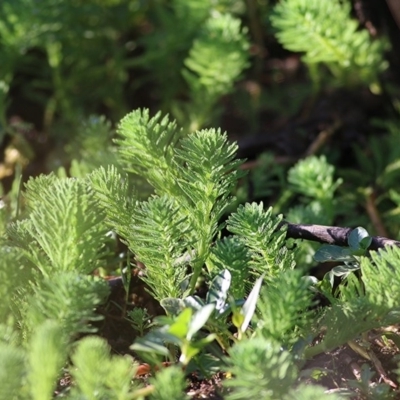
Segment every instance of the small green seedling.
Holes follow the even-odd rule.
[[[254,314],[259,295],[264,278],[265,274],[264,274],[259,278],[257,279],[246,301],[240,310],[234,308],[232,319],[233,324],[238,328],[238,338],[240,341],[243,337],[243,335],[246,331]]]
[[[162,300],[161,304],[166,311],[168,315],[176,316],[186,308],[190,308],[194,312],[198,312],[207,305],[213,305],[214,309],[207,322],[205,328],[211,332],[217,334],[216,338],[221,347],[226,350],[229,346],[228,338],[233,339],[232,335],[228,328],[227,316],[235,309],[243,305],[245,300],[241,299],[232,300],[228,301],[231,282],[231,273],[225,269],[216,275],[212,281],[208,292],[206,296],[205,300],[196,295],[186,297],[182,299],[176,298],[167,298]]]
[[[160,303],[167,313],[169,315],[178,315],[184,308],[189,307],[194,311],[198,311],[207,304],[214,304],[216,314],[225,315],[231,305],[226,302],[231,282],[231,275],[229,271],[225,269],[218,274],[212,281],[208,292],[205,301],[196,295],[186,297],[182,299],[178,298],[164,298]]]
[[[215,339],[216,334],[210,334],[197,340],[194,338],[197,333],[206,323],[215,308],[214,304],[207,304],[195,313],[189,307],[184,309],[178,316],[174,317],[168,316],[156,318],[155,322],[164,325],[160,328],[152,331],[144,337],[137,340],[130,348],[137,351],[150,362],[155,363],[159,363],[158,356],[169,357],[171,361],[174,361],[174,353],[165,345],[166,343],[178,346],[181,352],[179,361],[183,366],[187,366],[191,359],[198,354],[201,350]]]
[[[349,248],[345,248],[334,245],[322,245],[320,249],[318,249],[314,256],[315,261],[321,262],[334,261],[342,261],[344,264],[335,267],[325,275],[324,279],[319,285],[327,285],[326,288],[334,286],[334,278],[339,277],[342,279],[346,279],[350,274],[360,269],[359,261],[357,257],[365,255],[371,243],[372,239],[364,228],[358,227],[350,232],[348,239]]]
[[[351,262],[357,261],[355,257],[365,255],[372,241],[372,238],[364,228],[358,227],[351,231],[348,238],[348,244],[350,246],[346,248],[334,245],[322,245],[317,251],[314,256],[314,260],[318,262],[336,261]]]

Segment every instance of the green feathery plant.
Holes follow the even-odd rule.
[[[279,399],[291,400],[298,399],[311,399],[338,400],[342,398],[338,396],[325,394],[323,388],[316,386],[310,386],[300,385],[295,388],[293,388],[298,380],[299,372],[294,355],[288,351],[283,349],[278,343],[262,338],[255,338],[242,341],[234,345],[230,351],[228,362],[234,375],[233,379],[225,379],[224,386],[232,390],[225,397],[229,400],[245,400],[251,398],[260,398],[268,400]]]
[[[173,0],[168,8],[162,3],[155,5],[155,12],[151,17],[151,21],[159,28],[141,40],[146,52],[135,63],[149,71],[150,78],[158,83],[163,104],[162,108],[171,112],[188,132],[192,132],[208,124],[216,118],[219,114],[217,103],[221,97],[233,91],[234,84],[248,65],[248,52],[250,45],[247,36],[247,29],[241,27],[241,21],[230,14],[223,1],[210,2],[210,0],[194,1]],[[178,100],[182,92],[186,92],[189,98],[182,101]]]
[[[314,66],[322,63],[326,65],[337,81],[344,85],[365,84],[379,88],[379,74],[388,67],[388,63],[382,58],[388,44],[382,39],[372,40],[366,29],[359,29],[358,23],[350,17],[351,3],[347,0],[343,1],[337,0],[328,1],[310,0],[283,0],[278,3],[271,18],[272,25],[277,29],[277,37],[284,47],[292,51],[305,53],[303,59],[310,67],[311,72]]]
[[[270,275],[294,266],[293,255],[284,248],[284,231],[275,232],[280,220],[272,216],[271,210],[265,212],[262,205],[255,204],[241,208],[229,218],[227,229],[237,235],[238,240],[227,239],[223,241],[216,240],[223,226],[220,219],[234,199],[230,194],[243,174],[239,169],[241,160],[234,160],[237,146],[228,142],[225,134],[213,129],[198,131],[185,138],[174,122],[158,114],[151,119],[147,110],[139,110],[125,116],[118,128],[119,137],[116,141],[123,166],[127,171],[144,176],[155,189],[157,195],[146,201],[127,206],[127,180],[113,169],[95,171],[90,178],[100,201],[105,210],[111,228],[116,230],[139,260],[146,265],[145,279],[156,299],[185,297],[194,293],[204,265],[212,276],[226,268],[231,270],[234,282],[232,286],[238,288],[242,278],[248,276],[248,272],[239,272],[240,267],[234,268],[229,258],[223,261],[216,259],[222,253],[243,254],[248,253],[249,270],[259,274],[269,270]],[[188,279],[187,270],[188,266],[192,272]],[[116,206],[122,211],[116,216]],[[150,246],[156,242],[159,247]],[[229,245],[229,251],[222,249]]]
[[[25,398],[50,399],[63,366],[74,376],[75,385],[69,394],[70,398],[93,397],[96,392],[107,398],[163,398],[163,386],[169,378],[177,384],[170,390],[174,398],[183,398],[184,373],[176,368],[156,374],[151,387],[144,388],[130,382],[136,370],[132,359],[109,355],[109,350],[102,339],[89,337],[71,344],[78,334],[96,331],[91,323],[100,317],[93,311],[107,296],[109,288],[105,281],[89,274],[104,265],[107,254],[107,231],[114,230],[127,245],[136,259],[145,265],[143,278],[152,294],[167,311],[167,316],[156,318],[157,326],[131,346],[153,364],[160,363],[160,357],[167,357],[190,370],[199,370],[205,376],[216,371],[226,371],[229,377],[225,383],[229,390],[228,398],[237,399],[252,397],[293,399],[322,396],[319,387],[309,388],[299,385],[299,370],[305,359],[348,342],[357,349],[359,337],[371,330],[400,322],[400,277],[397,272],[400,258],[400,248],[387,248],[366,258],[370,237],[360,228],[353,231],[349,238],[347,271],[340,275],[344,281],[333,292],[331,275],[319,282],[314,278],[303,277],[300,269],[294,270],[297,252],[287,249],[285,228],[281,227],[282,217],[256,203],[240,206],[223,221],[227,209],[234,201],[232,192],[243,174],[240,170],[241,160],[235,160],[237,145],[228,142],[226,134],[214,129],[205,129],[184,137],[174,121],[158,114],[151,119],[147,110],[137,110],[127,115],[118,126],[117,150],[118,166],[111,165],[94,170],[87,178],[60,178],[53,174],[29,180],[24,195],[23,218],[7,227],[7,241],[1,243],[0,269],[5,278],[0,281],[0,291],[11,301],[0,309],[2,316],[0,350],[0,377],[7,381],[6,389],[0,389],[0,399],[5,397],[5,390]],[[324,204],[333,199],[333,194],[340,181],[333,179],[333,170],[324,158],[311,158],[300,163],[289,172],[289,179],[295,191]],[[140,173],[154,188],[155,194],[142,202],[132,188],[133,177]],[[312,294],[320,291],[331,304],[317,311]],[[135,320],[139,329],[144,330],[143,322],[149,318],[142,313]],[[197,294],[198,285],[209,286],[204,300]],[[318,253],[330,255],[330,260],[339,257],[331,247]],[[47,353],[46,368],[40,368],[43,353]],[[225,226],[230,236],[221,239],[221,231]],[[317,345],[310,344],[315,336],[321,336]],[[222,357],[222,349],[230,356],[227,360]],[[322,166],[316,175],[314,165]],[[10,270],[9,263],[19,266]]]
[[[239,206],[238,210],[229,217],[227,224],[227,229],[236,235],[243,244],[249,249],[251,256],[249,263],[253,271],[260,273],[267,272],[267,278],[288,270],[294,267],[295,264],[293,252],[288,251],[285,245],[285,229],[278,229],[283,217],[281,215],[277,217],[272,215],[272,207],[265,211],[262,203],[259,204],[253,203],[243,206]]]
[[[324,225],[331,225],[335,216],[335,193],[338,187],[342,184],[343,180],[334,178],[335,171],[334,166],[328,163],[325,156],[316,157],[312,156],[298,162],[295,166],[290,169],[288,173],[288,179],[289,187],[293,193],[302,196],[300,200],[302,204],[293,209],[289,210],[288,218],[291,222],[302,223],[312,223]]]
[[[288,348],[296,344],[305,346],[306,341],[310,339],[310,332],[311,322],[315,316],[315,312],[310,310],[314,304],[313,294],[310,290],[311,284],[307,278],[303,276],[300,270],[294,270],[288,271],[272,279],[262,288],[257,306],[256,322],[255,329],[256,336],[262,337],[268,340],[272,340]],[[284,297],[281,293],[285,293]]]
[[[109,165],[118,165],[117,158],[115,154],[115,149],[112,145],[112,137],[114,133],[110,122],[103,117],[92,115],[85,121],[81,125],[76,136],[70,141],[66,148],[67,152],[70,156],[72,160],[69,172],[70,176],[77,177],[84,177],[101,166],[105,167]]]
[[[123,357],[110,355],[110,349],[105,340],[98,337],[89,337],[80,340],[75,347],[71,358],[74,367],[71,371],[75,384],[72,390],[72,398],[78,398],[82,396],[85,398],[96,398],[101,393],[102,398],[117,399],[140,398],[141,396],[134,396],[135,389],[138,389],[140,385],[136,382],[132,385],[132,379],[137,368],[130,356]]]
[[[16,70],[17,64],[20,60],[21,54],[25,54],[30,46],[33,46],[40,31],[40,27],[32,25],[32,14],[30,8],[31,0],[9,1],[5,0],[0,4],[0,13],[2,16],[0,23],[0,58],[2,61],[0,67],[0,144],[2,143],[4,134],[9,130],[7,122],[6,112],[9,104],[8,96],[11,84]]]
[[[182,71],[183,76],[188,84],[190,93],[191,102],[180,105],[181,110],[177,116],[187,113],[190,117],[189,132],[195,131],[211,121],[216,114],[216,104],[219,98],[232,92],[234,83],[248,65],[248,54],[249,44],[246,34],[246,29],[241,28],[241,21],[228,14],[223,15],[215,12],[208,19],[193,44],[188,56],[184,61],[185,67]]]
[[[400,316],[399,311],[400,303],[398,289],[400,283],[398,267],[400,256],[400,249],[396,247],[388,247],[384,250],[372,253],[371,258],[361,257],[358,262],[362,277],[361,282],[354,273],[349,272],[344,276],[346,285],[340,285],[336,292],[338,296],[332,296],[331,284],[321,283],[318,287],[331,303],[331,307],[326,308],[320,322],[319,327],[325,327],[326,331],[324,338],[318,345],[306,349],[306,356],[309,357],[323,351],[327,351],[356,338],[361,334],[373,329],[399,323]],[[326,280],[331,281],[329,275]]]
[[[88,275],[101,265],[101,259],[105,256],[104,247],[107,229],[103,222],[104,217],[96,205],[94,194],[83,180],[72,179],[59,179],[52,175],[32,179],[27,183],[25,197],[27,203],[28,213],[27,217],[10,225],[7,232],[9,239],[7,246],[2,246],[2,253],[7,254],[10,245],[21,253],[19,272],[27,271],[29,279],[21,280],[26,285],[17,284],[14,292],[24,323],[26,333],[33,332],[36,326],[48,319],[58,319],[62,321],[63,327],[68,334],[73,335],[79,332],[91,330],[86,323],[99,318],[92,309],[105,299],[109,291],[108,285],[101,279]]]
[[[9,90],[17,71],[29,70],[34,84],[24,84],[24,91],[29,101],[41,105],[44,109],[43,123],[46,129],[51,127],[56,113],[62,114],[63,122],[79,124],[82,114],[95,112],[100,108],[106,107],[113,118],[119,118],[126,113],[123,88],[128,78],[127,70],[130,62],[125,45],[121,45],[121,37],[132,25],[139,15],[133,2],[122,1],[117,5],[110,2],[88,1],[83,4],[59,0],[42,2],[40,8],[34,0],[3,0],[0,6],[0,13],[2,17],[0,24],[0,57],[2,61],[0,68],[0,143],[5,132],[18,135],[6,121],[6,111],[9,104]],[[81,45],[75,46],[78,41]]]
[[[0,399],[6,399],[15,394],[15,398],[44,400],[53,398],[57,382],[72,350],[71,343],[79,333],[96,332],[92,322],[102,318],[94,309],[109,295],[109,287],[106,281],[88,274],[101,266],[104,257],[107,229],[103,222],[104,216],[97,205],[97,199],[85,179],[66,178],[62,179],[50,175],[28,180],[24,197],[26,204],[25,218],[10,225],[7,230],[7,240],[1,242],[1,273],[4,277],[0,283],[0,292],[5,295],[5,302],[1,307],[0,375],[6,383],[0,390]],[[109,359],[109,350],[102,339],[96,338],[93,345],[83,346],[91,339],[78,343],[76,353],[72,353],[72,373],[77,383],[70,398],[101,396],[105,398],[125,399],[130,398],[143,399],[143,394],[131,382],[135,369],[130,359],[120,357]],[[98,376],[103,377],[98,384]]]
[[[400,140],[400,130],[398,121],[394,120],[389,122],[380,122],[378,126],[386,130],[378,137],[371,137],[365,146],[354,146],[355,160],[357,168],[345,168],[340,173],[347,178],[338,199],[338,209],[341,216],[345,216],[353,226],[362,225],[368,230],[377,229],[371,222],[371,215],[361,214],[356,211],[360,206],[367,208],[368,204],[376,209],[376,213],[382,220],[383,224],[389,232],[387,235],[396,239],[400,238],[398,225],[399,221],[399,191],[396,186],[400,176],[400,150],[397,144]],[[351,186],[352,190],[348,190]]]
[[[146,279],[155,297],[160,300],[166,297],[180,297],[194,292],[203,267],[210,254],[211,244],[222,227],[220,220],[225,210],[232,202],[231,192],[242,173],[237,169],[242,161],[234,160],[237,145],[228,143],[226,135],[214,130],[203,130],[184,138],[180,137],[182,131],[165,116],[162,120],[160,113],[151,119],[147,110],[130,113],[122,121],[118,128],[119,138],[116,142],[120,147],[121,158],[128,171],[143,175],[155,189],[157,196],[135,205],[130,213],[126,212],[124,220],[119,220],[116,228],[133,252],[147,266]],[[108,191],[106,180],[113,180],[112,187],[117,191],[116,198],[123,196],[116,182],[119,178],[101,169],[91,177],[110,221],[116,220],[113,215],[115,202],[104,195],[104,190]],[[189,255],[192,272],[189,282],[186,282],[187,261],[180,262],[185,254]],[[149,240],[158,243],[159,248],[149,247]]]
[[[144,54],[134,61],[134,64],[145,69],[149,75],[148,79],[156,82],[159,89],[162,102],[161,108],[169,107],[170,102],[174,100],[177,94],[182,88],[184,82],[182,78],[181,71],[184,61],[196,35],[198,30],[208,17],[212,5],[210,0],[204,0],[200,1],[194,0],[173,0],[168,7],[163,3],[157,2],[153,4],[153,12],[149,13],[149,22],[158,28],[140,38],[138,43],[144,47]]]
[[[293,223],[310,224],[332,225],[338,212],[337,201],[337,190],[343,182],[343,178],[335,178],[335,168],[327,161],[325,156],[312,156],[301,160],[289,169],[287,176],[288,188],[282,197],[283,199],[280,209],[284,208],[286,204],[295,197],[297,205],[289,208],[286,214],[287,220]],[[298,251],[296,255],[296,262],[303,267],[309,267],[315,263],[313,256],[317,248],[316,243],[306,242],[298,243]]]
[[[174,366],[164,369],[157,373],[155,377],[149,380],[152,385],[154,389],[153,393],[148,397],[152,400],[168,400],[172,399],[181,400],[188,400],[191,398],[184,392],[186,385],[186,383],[184,378],[184,374],[180,368],[175,366]]]

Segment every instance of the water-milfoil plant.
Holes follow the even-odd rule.
[[[329,260],[345,253],[345,274],[341,275],[345,282],[333,291],[331,275],[319,282],[313,277],[304,278],[302,268],[296,268],[296,249],[287,245],[283,217],[274,215],[272,209],[256,203],[242,205],[227,215],[235,200],[233,193],[242,176],[241,161],[236,159],[237,144],[229,142],[226,134],[217,129],[207,129],[184,135],[175,122],[160,114],[150,117],[148,110],[138,110],[126,115],[117,129],[116,152],[117,164],[96,169],[90,175],[76,178],[42,176],[27,182],[21,207],[21,219],[7,227],[7,242],[2,243],[0,266],[7,279],[0,281],[0,291],[9,295],[9,304],[0,308],[5,323],[0,326],[4,336],[0,345],[0,357],[7,365],[0,369],[2,378],[21,368],[26,379],[21,381],[19,372],[6,388],[12,393],[30,393],[32,398],[49,398],[65,364],[76,381],[71,397],[99,393],[109,398],[139,398],[152,393],[160,398],[165,379],[171,376],[182,391],[185,371],[197,370],[205,377],[217,371],[226,371],[230,398],[242,399],[248,391],[263,398],[303,398],[321,396],[321,389],[299,386],[299,369],[306,358],[355,340],[370,330],[398,322],[398,276],[396,267],[400,259],[400,249],[385,249],[368,257],[368,247],[372,240],[364,229],[357,228],[348,236],[349,249],[325,248],[316,257],[329,253]],[[107,298],[110,288],[104,280],[90,274],[107,264],[111,231],[115,232],[127,246],[136,262],[145,265],[140,274],[152,296],[164,307],[167,316],[157,316],[148,333],[150,315],[137,317],[136,324],[144,335],[133,344],[134,349],[157,368],[165,357],[182,368],[156,374],[151,387],[142,388],[129,383],[135,370],[131,360],[109,355],[108,347],[100,338],[86,338],[72,345],[80,333],[95,333],[94,321],[100,318],[94,309]],[[300,164],[290,178],[293,185],[322,201],[332,197],[338,183],[333,178],[333,171],[324,159],[312,159],[310,163],[323,163],[324,191],[317,172],[310,173],[306,164]],[[147,180],[155,192],[143,201],[134,186],[137,175]],[[15,255],[13,248],[17,250],[22,280],[16,279],[14,270],[7,272],[7,264]],[[47,344],[53,350],[45,371],[38,368],[39,356]],[[316,291],[324,295],[330,304],[319,309],[313,295]],[[309,177],[306,188],[300,175]],[[146,324],[137,324],[140,318],[146,318]],[[311,344],[318,335],[318,345]]]

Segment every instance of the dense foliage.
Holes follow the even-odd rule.
[[[397,397],[400,309],[400,242],[370,252],[377,235],[400,241],[400,159],[399,90],[396,61],[391,52],[390,21],[385,29],[368,16],[368,2],[301,0],[262,1],[182,0],[148,2],[117,0],[64,1],[4,0],[0,5],[0,145],[4,156],[1,165],[0,235],[0,399],[188,399],[194,380],[219,379],[218,395],[227,399],[337,399],[345,395],[369,399],[388,399]],[[316,364],[317,358],[347,348],[366,360],[361,370],[332,392],[326,392],[328,369]],[[328,239],[324,245],[291,238],[287,224],[314,224],[328,232],[334,226],[351,226],[344,246]],[[393,356],[383,366],[377,343]],[[113,330],[111,318],[120,323],[124,332]],[[389,22],[388,8],[377,7]],[[128,339],[128,346],[118,350],[117,343]]]

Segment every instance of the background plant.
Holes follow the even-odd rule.
[[[310,66],[312,72],[313,66],[322,63],[326,65],[337,80],[347,84],[356,84],[360,83],[377,85],[378,79],[378,74],[387,68],[387,64],[383,59],[383,55],[386,45],[384,40],[378,40],[372,41],[366,30],[358,30],[357,22],[350,19],[350,2],[327,2],[296,0],[287,0],[279,3],[274,9],[275,13],[272,19],[272,25],[278,29],[277,38],[287,48],[293,51],[305,53],[303,60]],[[315,73],[315,77],[319,76]]]

